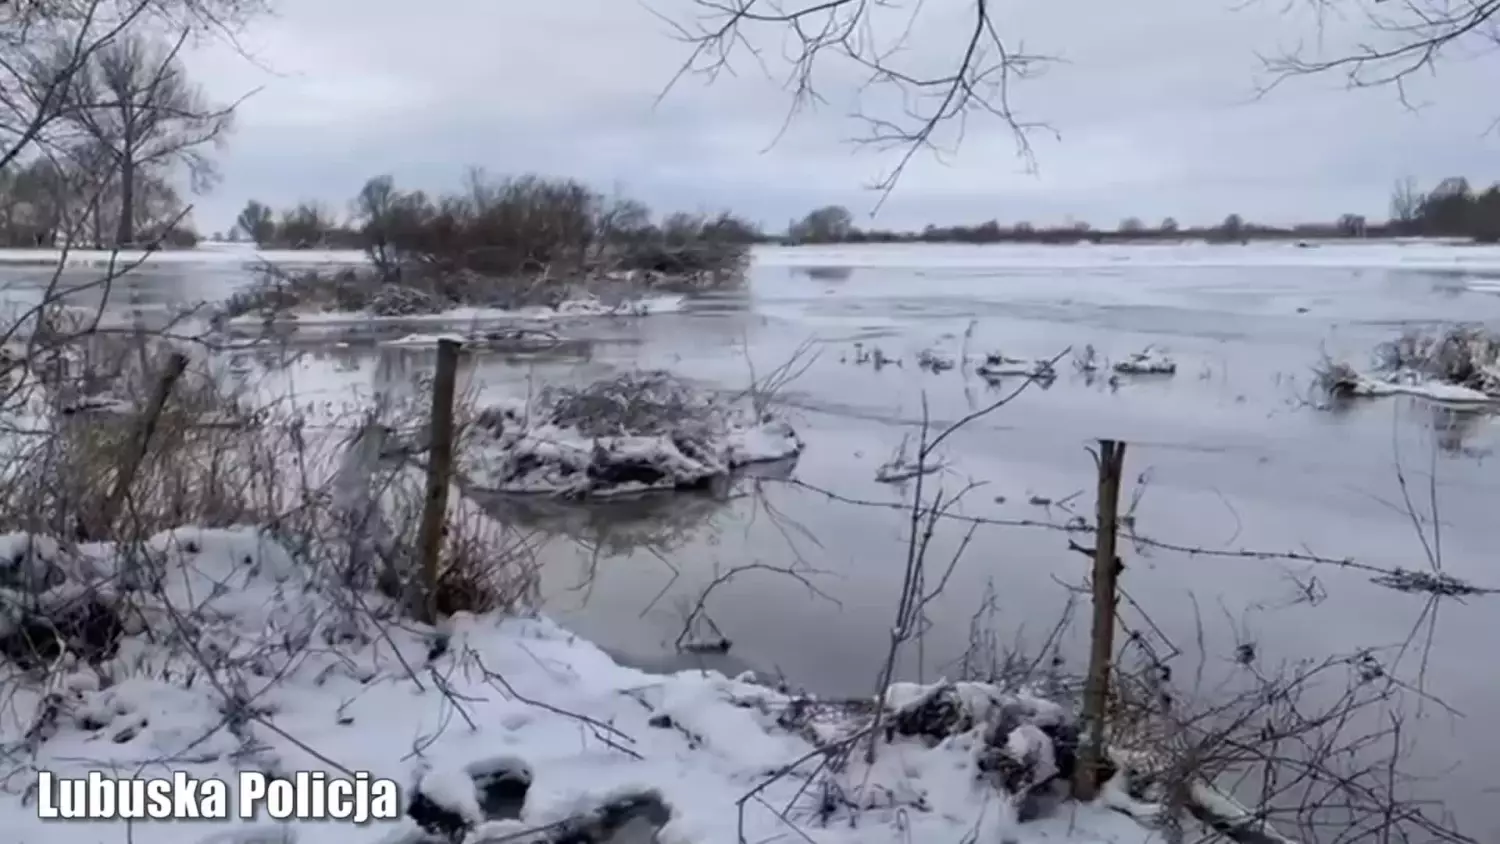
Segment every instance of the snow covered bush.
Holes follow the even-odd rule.
[[[701,489],[745,465],[788,458],[799,454],[803,444],[789,424],[775,415],[721,399],[663,371],[629,372],[582,387],[552,387],[544,391],[530,407],[496,406],[484,409],[472,423],[463,449],[467,479],[478,488],[502,492],[595,496],[663,489]]]
[[[1324,393],[1339,398],[1376,397],[1403,394],[1450,404],[1485,404],[1500,401],[1500,338],[1481,326],[1455,325],[1434,333],[1409,330],[1396,339],[1380,345],[1374,352],[1372,368],[1363,372],[1346,362],[1324,359],[1315,371],[1317,385]]]
[[[1115,363],[1112,368],[1116,373],[1131,375],[1171,375],[1176,373],[1177,365],[1173,359],[1160,350],[1149,347],[1141,351],[1133,353],[1125,359]]]
[[[1381,345],[1375,352],[1375,370],[1383,376],[1404,375],[1407,380],[1429,380],[1500,396],[1500,337],[1482,326],[1453,325],[1436,332],[1407,331],[1398,338]]]

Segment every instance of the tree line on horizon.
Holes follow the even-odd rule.
[[[1399,181],[1392,193],[1389,219],[1376,223],[1359,214],[1346,214],[1333,221],[1277,226],[1258,224],[1232,213],[1217,225],[1184,227],[1172,216],[1151,227],[1138,217],[1125,218],[1114,229],[1098,229],[1085,222],[1045,227],[1022,221],[1007,226],[994,219],[974,225],[926,226],[919,232],[855,227],[852,213],[845,206],[824,206],[789,224],[784,237],[769,239],[788,244],[871,243],[1020,243],[1141,242],[1191,239],[1222,243],[1240,243],[1255,240],[1296,240],[1399,237],[1433,237],[1466,238],[1482,244],[1500,242],[1500,182],[1477,192],[1464,177],[1450,177],[1424,194],[1412,178]]]
[[[711,236],[738,242],[787,245],[849,243],[1017,243],[1142,242],[1191,239],[1219,243],[1236,243],[1257,240],[1308,240],[1407,237],[1467,238],[1480,243],[1500,242],[1500,182],[1478,191],[1463,177],[1451,177],[1424,194],[1412,179],[1401,180],[1393,190],[1388,220],[1373,222],[1359,214],[1346,214],[1333,221],[1280,226],[1259,224],[1232,213],[1217,225],[1184,226],[1169,216],[1152,227],[1139,218],[1125,218],[1114,229],[1100,229],[1084,222],[1042,227],[1024,221],[1008,225],[992,220],[973,225],[928,226],[916,231],[857,227],[850,209],[836,204],[819,208],[788,224],[784,233],[771,233],[733,214],[722,214]],[[370,245],[369,222],[376,213],[371,199],[391,190],[380,176],[367,185],[344,220],[322,203],[304,202],[279,212],[255,200],[247,203],[227,239],[251,241],[262,247],[294,249],[325,248],[365,249]],[[650,209],[630,199],[609,200],[573,182],[528,175],[496,183],[513,186],[525,184],[562,186],[585,197],[613,237],[628,231],[639,237],[653,226]],[[432,198],[420,190],[402,196],[411,216],[434,220],[455,209],[465,200],[462,195]],[[703,222],[701,215],[676,214],[663,221],[666,230],[687,231],[693,221]],[[538,193],[526,202],[541,201]]]

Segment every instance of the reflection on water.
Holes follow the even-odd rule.
[[[1430,415],[1429,425],[1434,434],[1436,445],[1442,451],[1451,455],[1477,458],[1487,456],[1493,450],[1489,445],[1473,442],[1487,434],[1494,417],[1493,413],[1480,410],[1429,405],[1427,409]]]
[[[662,555],[673,553],[692,541],[706,541],[706,534],[713,532],[712,519],[736,496],[741,494],[727,484],[713,490],[680,494],[656,493],[599,503],[582,503],[538,495],[508,495],[471,491],[491,514],[503,522],[547,536],[565,537],[590,552],[606,558],[640,552]]]
[[[833,265],[817,266],[795,267],[791,269],[793,273],[802,275],[810,279],[822,281],[845,281],[852,277],[855,268],[849,266]]]
[[[797,457],[785,460],[749,466],[715,483],[708,490],[679,493],[652,492],[636,496],[623,496],[603,502],[579,502],[547,496],[490,493],[472,491],[490,513],[505,522],[552,536],[567,537],[584,548],[607,557],[643,552],[662,555],[676,551],[691,542],[704,542],[713,532],[713,518],[729,504],[757,493],[759,480],[784,480],[794,473]]]

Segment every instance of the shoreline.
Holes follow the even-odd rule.
[[[738,841],[742,795],[758,783],[770,804],[796,806],[790,815],[754,809],[742,821],[757,840],[784,833],[790,818],[817,842],[853,844],[884,828],[916,834],[918,840],[948,840],[975,825],[1020,841],[1051,839],[1082,843],[1156,840],[1137,821],[1120,813],[1117,794],[1022,824],[983,798],[991,787],[975,779],[971,751],[898,738],[880,744],[884,764],[847,774],[850,784],[870,775],[881,793],[908,794],[889,810],[919,799],[935,810],[896,817],[872,803],[859,830],[837,823],[818,828],[814,804],[799,803],[804,778],[773,776],[828,742],[841,743],[860,724],[857,716],[793,727],[787,719],[800,703],[749,678],[693,670],[653,675],[628,667],[544,615],[459,612],[437,627],[385,626],[378,610],[341,621],[357,637],[329,649],[309,647],[326,623],[315,615],[334,598],[310,578],[305,565],[262,531],[183,527],[153,537],[149,544],[187,581],[229,587],[199,606],[219,619],[200,633],[208,641],[234,641],[242,654],[261,653],[268,673],[256,676],[235,660],[212,668],[213,681],[185,685],[171,678],[172,666],[207,668],[202,651],[140,632],[120,639],[120,656],[101,663],[101,671],[62,666],[52,680],[62,712],[36,750],[35,768],[79,782],[102,767],[160,777],[163,767],[196,781],[234,781],[244,769],[283,776],[322,770],[330,781],[352,771],[403,785],[402,817],[392,821],[340,828],[341,841],[416,842],[423,823],[454,822],[476,833],[578,823],[625,799],[658,807],[654,824],[666,839],[722,844]],[[152,844],[189,844],[327,823],[305,819],[275,826],[248,821],[215,832],[179,823],[153,824]],[[51,826],[13,792],[0,800],[0,821],[22,835],[51,836]],[[237,728],[221,717],[224,690],[244,681],[263,709]],[[0,733],[19,741],[30,720],[16,718],[51,700],[41,689],[22,687]],[[916,705],[936,688],[900,685],[891,689],[895,707]],[[487,785],[503,780],[522,793],[498,810]],[[184,586],[153,598],[188,609],[198,591]],[[115,547],[99,543],[81,550],[98,567],[118,558]],[[126,660],[146,660],[156,671],[129,671]],[[126,821],[106,822],[91,829],[128,828]],[[150,770],[141,767],[142,754],[158,755]],[[148,627],[172,623],[148,614]],[[422,751],[412,759],[414,736]]]

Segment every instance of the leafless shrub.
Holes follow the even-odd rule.
[[[458,303],[439,296],[436,291],[403,285],[385,284],[352,268],[343,269],[331,274],[308,271],[292,273],[266,263],[258,269],[258,277],[252,285],[230,297],[218,310],[221,320],[250,314],[274,315],[285,311],[310,311],[365,312],[382,316],[396,316],[439,312]]]
[[[652,436],[677,432],[708,415],[711,407],[704,394],[671,373],[657,370],[628,372],[581,387],[555,386],[544,388],[539,397],[538,406],[548,408],[547,420],[553,424],[573,428],[590,437],[629,435]]]
[[[1347,362],[1334,360],[1325,354],[1313,370],[1313,388],[1322,394],[1336,396],[1348,396],[1353,394],[1362,379],[1359,372]]]
[[[204,357],[177,382],[129,488],[127,532],[122,538],[143,537],[184,524],[221,527],[251,524],[266,526],[307,559],[344,572],[361,549],[384,556],[379,570],[409,577],[410,561],[393,558],[418,522],[423,495],[419,469],[380,432],[419,430],[425,412],[419,383],[411,401],[383,406],[384,419],[373,424],[365,407],[338,408],[310,405],[280,384],[275,370],[252,377],[225,374],[212,357]],[[132,423],[143,408],[116,403],[97,409],[55,414],[49,428],[33,432],[9,457],[4,476],[13,492],[0,507],[0,526],[31,533],[68,537],[81,530],[115,484],[125,454],[138,447]],[[522,551],[525,544],[466,501],[453,506],[445,545],[444,586],[459,592],[439,604],[474,610],[514,606],[530,595],[531,573]],[[149,336],[90,337],[107,341],[104,356],[80,355],[74,359],[73,381],[107,385],[114,395],[148,395],[166,350]],[[379,443],[353,466],[362,437]],[[353,482],[361,493],[351,498],[347,486]],[[479,589],[509,580],[503,589]],[[51,393],[68,385],[42,386]]]
[[[1469,841],[1448,820],[1434,816],[1431,806],[1413,798],[1401,761],[1411,749],[1404,728],[1404,699],[1418,694],[1391,680],[1376,653],[1369,651],[1300,661],[1266,670],[1241,646],[1239,677],[1214,689],[1184,689],[1171,682],[1174,672],[1153,660],[1139,660],[1136,672],[1120,672],[1111,718],[1111,741],[1130,766],[1131,786],[1164,808],[1158,823],[1176,829],[1187,816],[1237,840],[1287,841],[1277,830],[1286,830],[1306,840],[1321,840],[1319,830],[1336,826],[1364,836],[1390,836],[1397,840]]]
[[[783,392],[813,366],[822,354],[814,339],[801,342],[783,362],[763,374],[757,374],[751,355],[748,342],[743,344],[745,357],[750,370],[750,383],[744,392],[733,397],[732,401],[747,399],[756,415],[763,416],[776,403]]]
[[[466,192],[432,198],[421,192],[399,192],[387,176],[368,182],[358,202],[368,253],[383,275],[409,283],[411,275],[470,273],[486,279],[521,279],[568,285],[631,282],[657,287],[711,287],[737,281],[749,262],[749,246],[758,236],[751,226],[727,213],[714,216],[676,213],[654,222],[645,206],[627,199],[608,200],[578,182],[528,175],[496,179],[472,170]]]
[[[1378,371],[1389,374],[1410,372],[1447,383],[1488,392],[1500,387],[1500,339],[1482,326],[1454,325],[1435,332],[1408,330],[1396,339],[1382,344],[1375,351],[1375,364]]]

